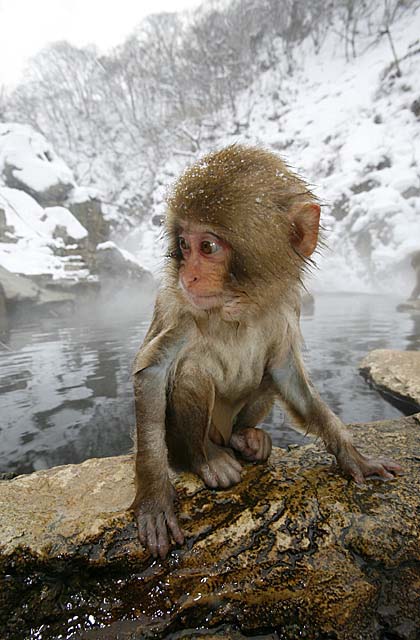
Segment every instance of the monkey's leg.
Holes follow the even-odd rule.
[[[236,419],[229,445],[240,454],[245,460],[250,461],[263,462],[268,459],[272,449],[272,443],[270,435],[264,430],[256,427],[266,416],[272,408],[276,395],[271,386],[258,391],[243,408],[239,413]]]
[[[181,545],[184,540],[184,536],[178,524],[173,505],[174,491],[169,479],[167,448],[165,439],[166,379],[165,368],[157,365],[147,368],[135,374],[134,381],[137,439],[137,451],[135,464],[136,494],[131,507],[136,516],[140,541],[150,550],[154,557],[165,557],[170,547],[170,535]]]
[[[168,421],[167,437],[170,454],[174,461],[199,475],[208,487],[215,488],[226,488],[239,482],[241,478],[241,466],[230,450],[211,441],[209,437],[209,433],[215,398],[214,386],[211,380],[199,371],[195,370],[187,374],[178,372],[171,394]]]
[[[402,467],[394,461],[382,458],[367,458],[358,451],[352,443],[350,435],[341,421],[322,400],[308,379],[299,352],[291,351],[287,362],[281,367],[272,366],[271,373],[281,398],[287,408],[298,424],[309,432],[322,438],[328,451],[333,454],[344,473],[350,476],[358,483],[363,483],[365,478],[371,476],[377,476],[385,480],[390,479],[397,475],[402,474]]]

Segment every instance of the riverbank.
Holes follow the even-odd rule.
[[[361,362],[359,369],[363,377],[376,389],[392,402],[403,407],[413,413],[420,410],[420,351],[401,351],[390,349],[378,349],[370,352]]]
[[[338,640],[377,639],[382,631],[399,633],[398,637],[413,640],[420,625],[420,476],[419,472],[420,418],[420,414],[399,420],[352,426],[355,442],[366,454],[393,457],[404,466],[405,476],[386,483],[373,479],[361,487],[343,478],[322,445],[309,445],[286,452],[276,449],[266,465],[247,465],[241,483],[228,491],[210,491],[192,474],[181,474],[176,480],[181,523],[186,533],[186,544],[173,550],[165,561],[154,561],[139,544],[132,515],[126,511],[134,492],[131,457],[97,459],[0,482],[0,547],[2,622],[5,639],[11,638],[18,627],[24,636],[41,628],[43,640],[69,634],[70,629],[86,638],[100,638],[143,637],[152,632],[165,639],[178,629],[233,626],[249,636],[282,628],[282,638],[293,640],[306,628],[306,638],[319,638],[333,632]]]

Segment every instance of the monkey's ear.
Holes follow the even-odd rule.
[[[291,243],[298,253],[306,257],[311,256],[317,246],[319,226],[320,214],[320,206],[315,203],[306,203],[297,208],[290,214],[290,218],[292,225]]]

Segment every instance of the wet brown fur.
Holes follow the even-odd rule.
[[[306,375],[300,353],[299,311],[301,279],[308,258],[298,252],[301,238],[309,237],[311,254],[318,231],[318,215],[299,217],[306,206],[313,207],[319,215],[317,200],[303,180],[289,170],[285,163],[273,153],[259,148],[234,145],[208,155],[184,172],[169,195],[166,228],[170,256],[150,328],[136,359],[134,372],[137,428],[136,493],[132,506],[137,518],[140,539],[154,555],[166,556],[172,538],[180,544],[184,539],[175,515],[168,463],[180,465],[199,474],[210,487],[226,487],[240,480],[240,465],[231,452],[233,447],[243,458],[263,462],[272,449],[269,436],[256,427],[268,412],[276,397],[280,399],[300,426],[323,439],[329,451],[335,455],[343,471],[359,482],[374,472],[387,479],[401,468],[391,461],[369,460],[356,451],[343,424],[322,401]],[[179,284],[180,255],[178,236],[184,223],[193,224],[220,237],[231,246],[231,262],[223,287],[223,305],[209,310],[198,309],[188,302]]]
[[[302,179],[290,171],[286,164],[275,154],[260,148],[233,145],[208,155],[184,172],[168,198],[168,212],[165,224],[172,256],[177,254],[177,236],[179,221],[185,219],[207,226],[229,243],[233,249],[233,259],[231,270],[239,285],[252,286],[258,295],[262,293],[261,285],[276,285],[280,290],[288,291],[291,283],[295,284],[305,265],[305,260],[294,251],[290,243],[293,228],[289,213],[304,203],[317,201]],[[177,268],[171,271],[172,279],[177,282]]]

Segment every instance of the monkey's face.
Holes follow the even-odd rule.
[[[320,206],[304,181],[290,171],[283,161],[274,154],[257,148],[234,145],[205,156],[202,160],[187,168],[175,184],[168,198],[168,206],[165,224],[168,241],[168,256],[176,259],[168,263],[167,281],[188,304],[190,311],[220,311],[223,321],[242,321],[256,314],[264,313],[264,309],[299,287],[302,272],[317,243],[319,223]]]
[[[231,249],[228,243],[210,231],[195,224],[188,224],[181,221],[177,236],[180,257],[179,272],[179,285],[186,299],[195,307],[202,310],[207,310],[223,306],[226,299],[226,287],[228,279]]]

